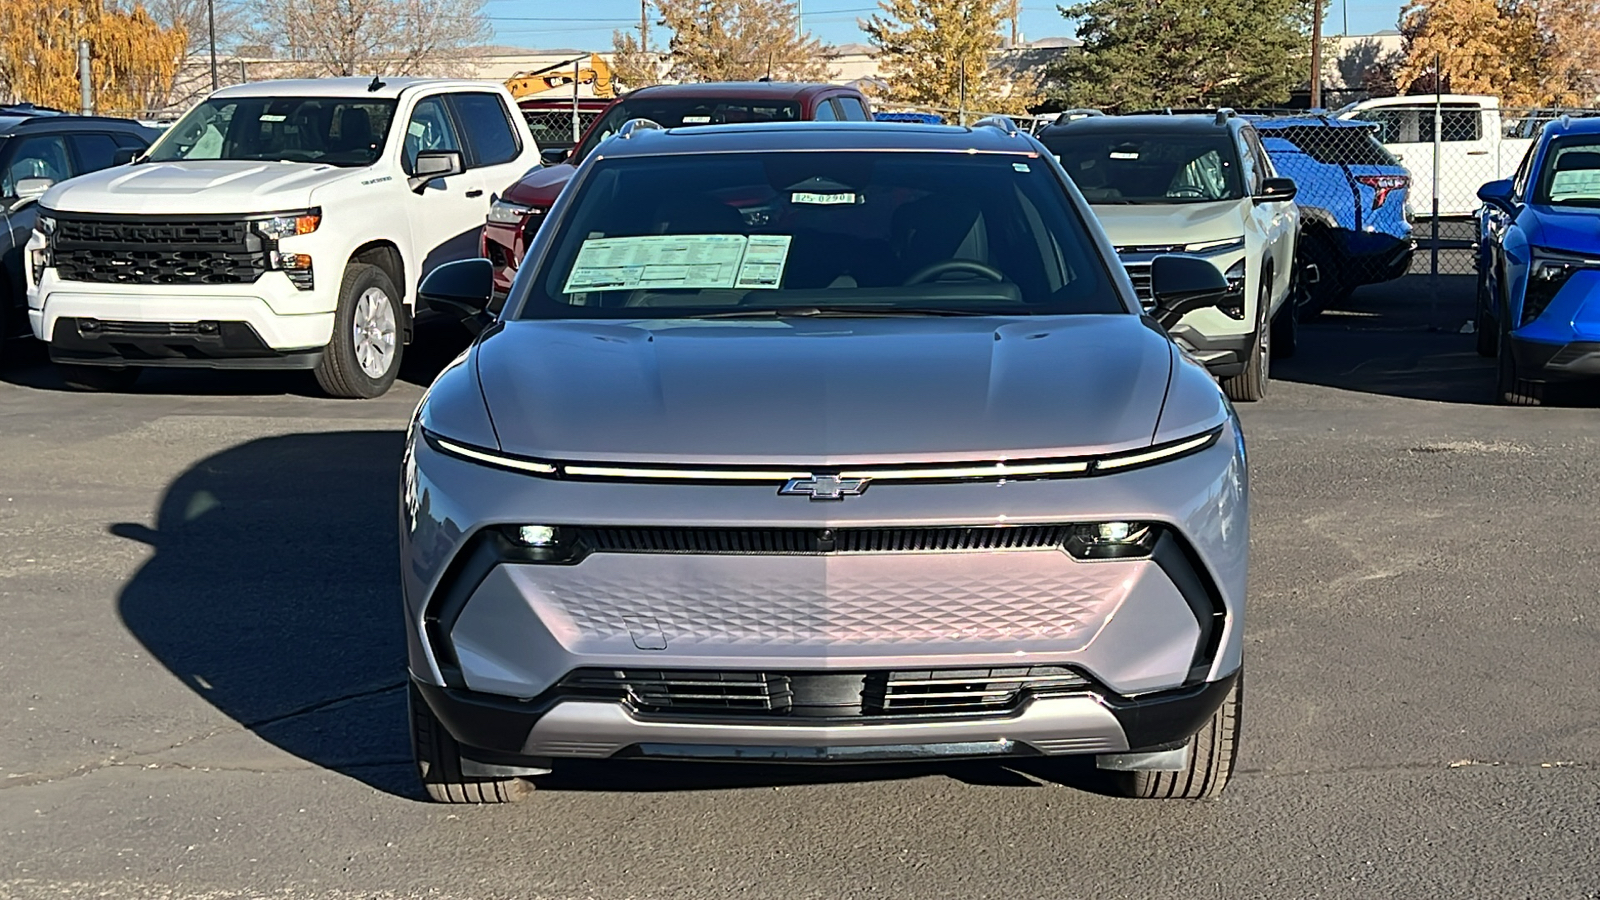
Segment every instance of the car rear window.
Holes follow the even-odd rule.
[[[1057,158],[1088,201],[1095,204],[1164,204],[1213,202],[1243,198],[1237,148],[1226,131],[1200,135],[1177,131],[1155,132],[1132,132],[1093,130],[1074,131],[1070,126],[1040,138]]]
[[[1018,155],[782,151],[704,156],[623,157],[599,161],[580,187],[530,285],[519,315],[528,318],[666,318],[783,309],[1009,315],[1126,312],[1096,245],[1058,178],[1042,160]]]
[[[1373,129],[1300,126],[1281,128],[1262,128],[1258,127],[1263,137],[1277,137],[1288,141],[1317,162],[1337,165],[1400,166],[1400,161],[1377,140]]]

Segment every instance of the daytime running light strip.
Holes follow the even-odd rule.
[[[1049,474],[1073,474],[1086,472],[1089,467],[1088,461],[1068,462],[1009,466],[1003,463],[975,467],[847,471],[839,473],[841,478],[869,478],[875,480],[946,479],[995,477],[999,478]]]
[[[557,470],[554,465],[481,452],[435,436],[434,440],[440,448],[454,455],[490,465],[516,469],[544,475],[556,474]]]
[[[717,470],[701,470],[601,467],[568,464],[564,466],[565,473],[573,476],[586,477],[626,479],[685,479],[763,481],[787,481],[791,479],[811,477],[812,473],[803,471]]]
[[[1186,453],[1198,449],[1214,440],[1216,436],[1216,432],[1208,432],[1193,439],[1159,449],[1135,454],[1102,459],[1096,462],[1096,469],[1115,469],[1152,462]]]

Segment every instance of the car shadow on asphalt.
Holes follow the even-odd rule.
[[[150,546],[155,553],[123,587],[117,604],[124,625],[160,663],[204,701],[267,742],[306,761],[406,799],[423,797],[412,769],[405,703],[406,654],[397,557],[397,498],[404,435],[397,431],[351,431],[277,436],[250,441],[198,461],[168,485],[152,525],[125,522],[109,525],[111,534]],[[694,791],[903,779],[939,775],[976,785],[1033,787],[1049,781],[1095,792],[1105,787],[1090,763],[1074,760],[1015,759],[1003,761],[825,766],[614,761],[565,761],[539,788],[575,791]]]
[[[1392,282],[1360,288],[1347,300],[1312,322],[1299,325],[1298,352],[1290,359],[1273,361],[1271,374],[1274,379],[1398,397],[1470,404],[1492,403],[1496,362],[1476,355],[1474,334],[1461,332],[1474,315],[1475,277],[1460,275],[1441,276],[1436,289],[1427,275],[1410,275]]]
[[[110,525],[112,534],[150,545],[155,553],[125,585],[118,600],[122,622],[155,658],[205,701],[258,736],[300,758],[393,793],[415,796],[402,688],[406,664],[397,559],[397,489],[404,437],[399,431],[354,431],[266,437],[217,453],[193,465],[168,486],[151,527],[136,522]]]

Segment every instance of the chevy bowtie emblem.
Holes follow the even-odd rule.
[[[809,477],[790,479],[779,492],[780,495],[806,495],[813,501],[840,501],[846,496],[860,495],[865,491],[871,480],[867,478],[845,478],[835,475],[814,475]]]

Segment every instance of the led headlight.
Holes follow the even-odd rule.
[[[514,203],[498,197],[491,205],[487,219],[490,223],[514,225],[519,225],[533,212],[533,207],[523,204]]]
[[[1219,309],[1231,318],[1242,321],[1245,316],[1246,265],[1245,259],[1240,259],[1223,274],[1228,286],[1227,296],[1217,305]]]
[[[509,557],[523,562],[553,564],[572,564],[578,562],[589,552],[587,542],[582,539],[581,529],[548,525],[505,525],[499,527],[500,533],[507,539],[509,546],[504,551]]]
[[[1220,254],[1243,249],[1245,245],[1244,235],[1239,237],[1186,244],[1182,249],[1186,253],[1205,255]]]
[[[51,216],[40,214],[35,219],[35,231],[39,233],[43,239],[44,245],[30,250],[28,255],[33,284],[37,285],[45,271],[52,263],[53,240],[56,230],[56,220]]]
[[[1576,272],[1588,268],[1600,268],[1600,260],[1546,248],[1534,247],[1521,313],[1520,325],[1527,325],[1539,317],[1566,283]]]
[[[261,234],[269,238],[279,239],[312,233],[319,227],[322,215],[319,207],[300,212],[280,214],[256,221],[255,228]]]
[[[545,525],[520,525],[509,531],[513,541],[523,546],[532,547],[548,547],[558,543],[559,533],[555,526]]]
[[[1124,559],[1146,557],[1151,553],[1159,536],[1159,528],[1151,524],[1131,521],[1111,521],[1073,526],[1072,534],[1065,544],[1065,550],[1075,558],[1088,560],[1105,559]]]

